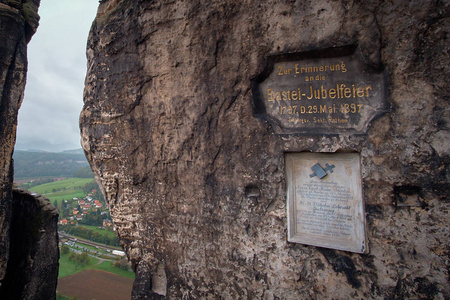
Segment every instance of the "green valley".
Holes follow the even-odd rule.
[[[58,180],[40,185],[34,186],[29,187],[32,182],[20,185],[21,189],[22,188],[28,189],[33,192],[38,193],[50,199],[54,203],[55,199],[59,203],[65,199],[67,200],[75,198],[82,198],[86,196],[86,195],[83,189],[85,185],[94,181],[96,181],[92,178],[70,178],[63,180]]]

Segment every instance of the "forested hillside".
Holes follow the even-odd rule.
[[[89,166],[83,153],[80,152],[76,153],[72,152],[74,151],[57,153],[47,152],[33,152],[16,150],[13,155],[14,161],[14,179],[40,177],[72,177],[76,172],[80,173],[80,169],[88,167],[88,172],[84,172],[86,176],[91,176]]]

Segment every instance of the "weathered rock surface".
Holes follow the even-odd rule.
[[[12,157],[15,141],[18,110],[22,101],[26,78],[27,64],[27,45],[37,28],[39,17],[37,13],[40,1],[38,0],[0,0],[0,141],[0,253],[0,282],[4,278],[9,254],[9,229],[11,217],[12,201],[12,190],[13,170]]]
[[[83,111],[80,118],[83,147],[106,196],[119,238],[136,269],[133,299],[146,299],[164,297],[171,299],[309,299],[388,298],[443,299],[449,297],[449,142],[442,139],[448,138],[449,12],[448,2],[424,1],[209,1],[172,1],[102,0],[88,40],[88,70]],[[389,69],[390,112],[375,121],[365,136],[321,136],[275,135],[269,125],[252,115],[251,80],[265,68],[266,56],[358,44],[367,65],[385,65]],[[287,242],[285,152],[324,152],[355,151],[361,154],[368,237],[370,253],[362,255]]]
[[[10,255],[5,277],[0,288],[0,295],[1,299],[55,299],[59,264],[58,262],[59,254],[57,226],[58,220],[58,211],[51,203],[49,199],[39,195],[31,194],[24,190],[13,190],[13,199],[12,220],[10,228]]]
[[[22,102],[26,79],[27,65],[27,45],[38,26],[39,17],[37,13],[40,0],[0,0],[0,150],[0,299],[54,299],[56,295],[56,289],[59,253],[57,229],[58,212],[48,200],[40,196],[35,197],[24,191],[12,191],[13,179],[13,165],[12,156],[15,142],[18,110]]]

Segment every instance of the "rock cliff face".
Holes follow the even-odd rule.
[[[37,13],[40,0],[0,0],[0,153],[0,299],[54,299],[56,295],[56,288],[59,252],[58,247],[57,224],[58,214],[56,210],[50,203],[48,199],[31,195],[23,191],[12,191],[13,179],[13,165],[12,156],[16,137],[17,113],[22,101],[26,78],[27,66],[27,45],[38,26],[39,17]]]
[[[58,263],[59,255],[57,226],[58,220],[58,212],[48,199],[38,195],[33,195],[23,190],[13,190],[13,201],[12,220],[10,230],[10,255],[5,277],[2,283],[1,294],[1,299],[55,299],[59,264]]]
[[[108,0],[101,3],[88,40],[88,68],[83,111],[80,118],[83,147],[109,204],[114,223],[121,242],[136,270],[133,299],[157,298],[184,299],[206,298],[247,299],[449,298],[449,240],[448,188],[449,172],[448,47],[449,4],[438,1],[209,1],[172,1]],[[268,56],[358,44],[365,64],[388,67],[390,112],[374,121],[366,135],[277,135],[269,125],[253,115],[251,80],[263,71]],[[360,152],[369,246],[369,254],[356,254],[287,242],[285,152]]]
[[[4,278],[9,252],[9,227],[11,215],[12,201],[12,194],[11,190],[13,177],[12,155],[15,142],[17,119],[18,110],[22,101],[26,78],[27,62],[27,45],[37,28],[39,17],[37,12],[40,1],[38,0],[31,1],[5,0],[0,0],[0,137],[1,141],[0,148],[0,256],[0,281]]]

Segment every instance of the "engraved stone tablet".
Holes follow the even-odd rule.
[[[318,153],[292,153],[286,155],[286,163],[288,190],[287,195],[288,233],[288,241],[298,243],[359,253],[364,253],[368,251],[365,232],[365,219],[362,192],[362,188],[359,153],[334,153],[330,154]]]
[[[343,47],[311,52],[285,55],[269,58],[267,69],[253,80],[253,101],[254,115],[268,121],[272,126],[276,133],[287,134],[297,133],[302,134],[362,134],[366,132],[371,121],[388,110],[387,97],[386,71],[371,68],[362,62],[361,54],[356,47]]]

